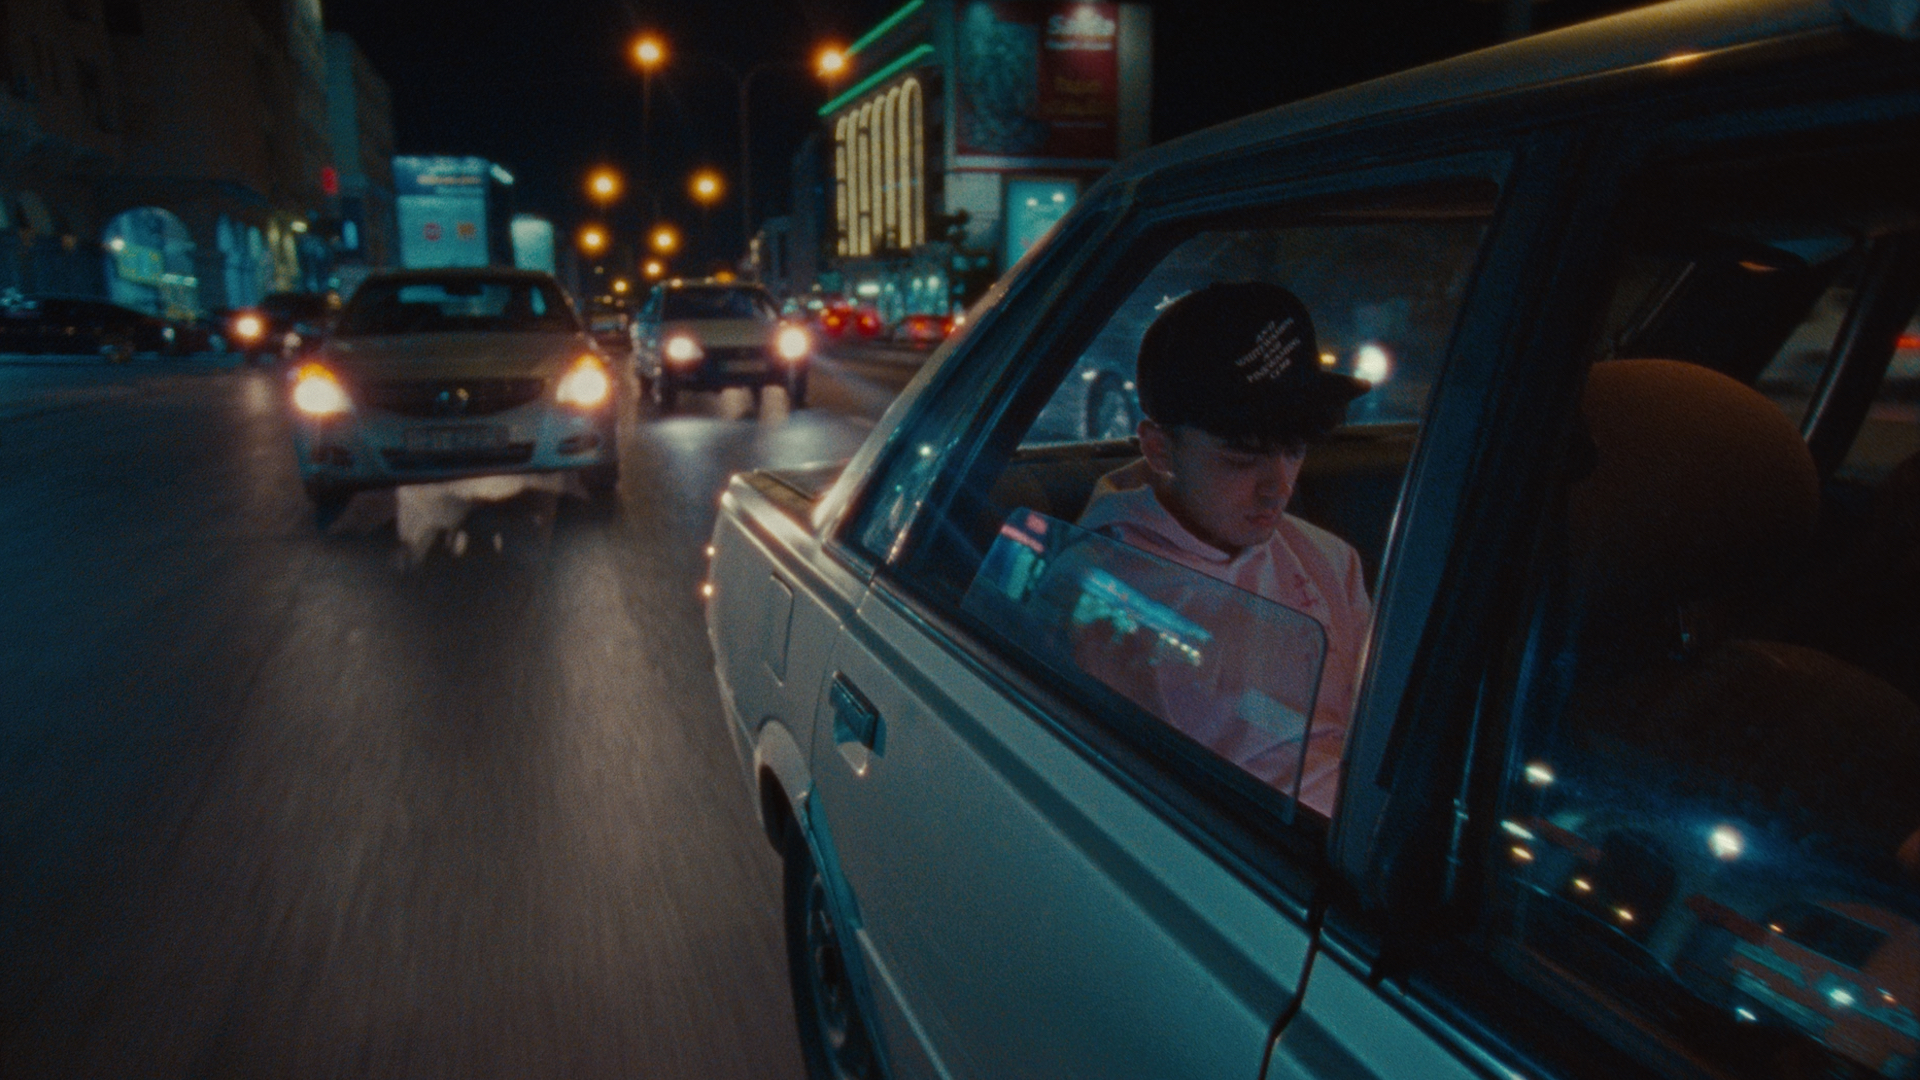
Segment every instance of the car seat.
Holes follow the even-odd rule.
[[[1920,707],[1885,680],[1812,647],[1754,637],[1737,613],[1751,608],[1752,595],[1780,589],[1814,534],[1819,512],[1819,478],[1805,442],[1783,413],[1756,390],[1697,365],[1657,360],[1620,360],[1596,364],[1582,400],[1582,415],[1594,448],[1594,468],[1569,491],[1566,540],[1571,628],[1568,654],[1577,672],[1566,706],[1571,732],[1591,755],[1627,770],[1625,784],[1657,786],[1744,810],[1798,835],[1844,836],[1891,858],[1920,819]]]

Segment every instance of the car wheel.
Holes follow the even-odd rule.
[[[589,494],[595,497],[608,496],[616,491],[619,478],[619,463],[615,461],[580,469],[580,477]]]
[[[1135,434],[1139,420],[1134,404],[1119,377],[1104,373],[1088,390],[1084,423],[1086,436],[1091,439],[1121,439]]]
[[[804,371],[788,375],[785,386],[788,398],[790,409],[797,410],[806,407],[808,376]]]
[[[797,824],[789,826],[784,847],[786,932],[796,1017],[804,1059],[811,1080],[865,1080],[881,1076],[875,1054],[856,1001],[837,921],[831,910],[824,877],[814,863]]]
[[[314,481],[309,481],[304,484],[306,495],[314,507],[316,525],[324,530],[340,517],[350,502],[354,493],[352,489]]]

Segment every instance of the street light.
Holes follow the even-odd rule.
[[[719,201],[723,193],[723,180],[715,170],[703,169],[695,172],[690,178],[689,189],[694,199],[704,206],[710,206]]]
[[[678,248],[680,240],[678,232],[672,225],[662,224],[655,227],[650,238],[653,248],[663,255],[672,253]]]
[[[643,96],[642,128],[640,144],[640,162],[639,175],[641,188],[650,190],[648,164],[648,149],[650,126],[650,113],[651,83],[654,72],[664,64],[667,58],[666,44],[659,36],[651,32],[644,32],[633,41],[632,56],[642,74]]]
[[[608,238],[604,229],[597,225],[587,225],[582,228],[578,236],[578,244],[582,251],[589,256],[597,258],[607,248]]]
[[[660,259],[650,259],[645,262],[643,269],[645,275],[648,280],[657,280],[665,273],[665,265]]]
[[[587,182],[587,190],[590,197],[604,208],[619,198],[622,190],[622,182],[619,173],[611,167],[602,166],[594,169],[589,175]]]
[[[816,53],[815,71],[817,75],[824,80],[831,83],[845,73],[850,61],[845,51],[835,46],[825,46]]]

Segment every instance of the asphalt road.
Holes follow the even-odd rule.
[[[421,488],[361,497],[323,535],[298,485],[275,377],[207,361],[0,367],[0,935],[0,1077],[800,1077],[779,917],[778,861],[762,838],[723,726],[697,592],[718,489],[732,470],[848,456],[911,371],[884,363],[819,365],[809,409],[790,415],[777,391],[754,417],[745,392],[693,396],[673,418],[642,413],[629,427],[618,503],[590,504],[576,489],[466,492]]]

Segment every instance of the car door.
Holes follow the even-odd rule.
[[[1914,516],[1920,425],[1899,360],[1920,304],[1920,234],[1907,173],[1920,117],[1910,52],[1869,60],[1807,49],[1778,83],[1749,56],[1701,65],[1712,90],[1682,95],[1663,85],[1622,112],[1594,156],[1609,164],[1522,202],[1578,204],[1510,280],[1522,298],[1482,377],[1435,407],[1468,423],[1433,431],[1435,446],[1482,444],[1466,498],[1499,507],[1452,548],[1445,610],[1394,742],[1371,759],[1382,790],[1353,849],[1360,896],[1330,908],[1299,1011],[1277,1043],[1274,1063],[1318,1062],[1327,1076],[1443,1075],[1473,1061],[1482,1075],[1561,1077],[1908,1077],[1920,1072],[1919,961],[1906,945],[1920,927],[1920,679],[1915,676]],[[1499,407],[1527,401],[1535,419]]]
[[[1378,581],[1398,492],[1487,228],[1505,158],[1494,153],[1464,161],[1331,178],[1243,197],[1242,205],[1144,213],[1073,273],[1077,288],[1049,278],[1044,259],[1008,302],[1039,305],[1024,333],[974,349],[963,361],[982,374],[950,392],[995,388],[975,404],[976,423],[956,440],[906,436],[842,541],[882,564],[869,593],[837,639],[814,730],[810,820],[866,971],[881,1043],[900,1077],[1261,1077],[1273,1036],[1290,1013],[1309,957],[1328,821],[1277,786],[1260,783],[1115,692],[1114,681],[1043,642],[1062,626],[988,602],[1018,544],[1068,533],[1099,476],[1134,456],[1128,440],[1059,441],[1057,415],[1080,408],[1079,372],[1125,368],[1156,305],[1208,281],[1258,278],[1291,285],[1318,314],[1326,364],[1349,370],[1392,357],[1368,418],[1320,453],[1315,512],[1344,530]],[[1149,610],[1218,584],[1184,568],[1124,569],[1139,557],[1075,534],[1076,557]],[[1272,670],[1312,697],[1322,670],[1310,618],[1246,598],[1262,635],[1289,621],[1307,632],[1270,638],[1308,643],[1268,652]],[[1350,199],[1369,206],[1366,217],[1341,216]]]

